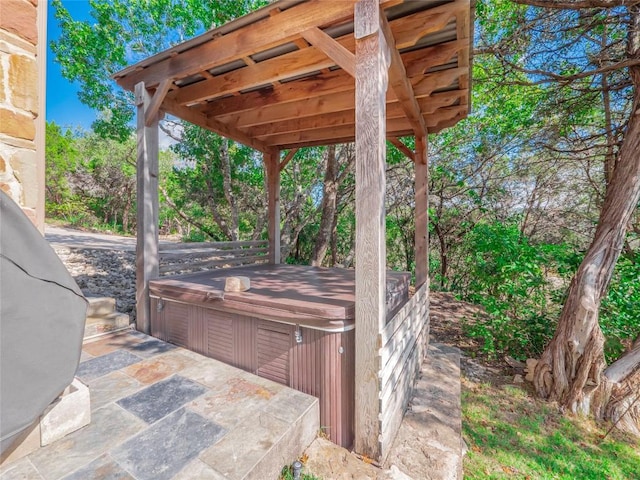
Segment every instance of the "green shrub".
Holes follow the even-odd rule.
[[[483,352],[492,357],[507,353],[516,358],[523,358],[539,355],[554,333],[559,306],[551,301],[553,289],[548,280],[550,274],[555,271],[557,251],[553,247],[532,245],[520,232],[515,222],[477,223],[463,241],[464,260],[463,267],[453,280],[452,286],[464,299],[483,306],[486,313],[473,319],[468,319],[464,326],[467,333],[481,341]]]
[[[640,255],[621,256],[616,265],[608,293],[601,303],[599,322],[606,339],[605,346],[605,355],[608,362],[615,360],[625,349],[625,342],[631,341],[640,334]]]

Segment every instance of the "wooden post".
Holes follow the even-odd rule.
[[[379,0],[360,0],[355,4],[356,72],[355,86],[356,126],[356,270],[355,389],[355,451],[372,459],[380,460],[382,456],[380,437],[380,332],[386,318],[386,254],[385,233],[386,107],[386,96],[390,55],[385,39],[380,27]]]
[[[158,152],[159,148],[158,137],[158,115],[147,127],[145,124],[146,113],[151,101],[151,96],[145,87],[144,82],[135,85],[135,100],[137,108],[137,237],[136,260],[136,327],[139,331],[150,334],[150,314],[149,281],[159,277],[158,248]]]
[[[427,136],[422,137],[416,137],[415,174],[415,273],[415,284],[416,290],[426,282],[428,277],[428,168],[427,145]]]
[[[268,226],[269,248],[269,263],[278,265],[281,261],[280,234],[280,160],[279,162],[280,153],[278,149],[274,149],[264,153],[264,159],[267,175],[268,199]]]

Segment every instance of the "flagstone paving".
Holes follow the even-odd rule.
[[[92,418],[89,425],[19,460],[0,467],[0,479],[5,480],[27,479],[32,480],[179,480],[193,478],[220,480],[276,479],[281,468],[295,460],[313,440],[319,430],[319,406],[316,398],[214,360],[136,332],[126,332],[85,344],[77,376],[90,387]]]

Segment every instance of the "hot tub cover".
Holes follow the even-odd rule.
[[[150,294],[155,297],[234,311],[258,317],[291,323],[297,323],[315,328],[322,328],[324,323],[336,327],[351,327],[355,318],[355,271],[351,269],[314,267],[309,266],[256,264],[246,266],[202,272],[154,280],[150,282]],[[398,308],[408,300],[409,273],[388,271],[387,276],[387,317],[392,316]],[[251,288],[244,292],[224,292],[225,279],[230,276],[247,276],[250,280]]]
[[[22,431],[34,422],[49,404],[71,383],[78,365],[81,352],[87,303],[77,285],[48,243],[12,199],[0,190],[0,420],[1,452],[5,451]]]

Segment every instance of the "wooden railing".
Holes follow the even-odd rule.
[[[216,242],[206,243],[191,243],[163,244],[159,245],[160,257],[160,274],[170,274],[182,271],[194,271],[219,267],[264,262],[268,261],[268,240],[258,240],[256,241]]]
[[[411,397],[414,383],[419,372],[426,349],[429,333],[428,284],[424,283],[414,295],[381,330],[380,369],[380,411],[382,452],[389,452]]]

